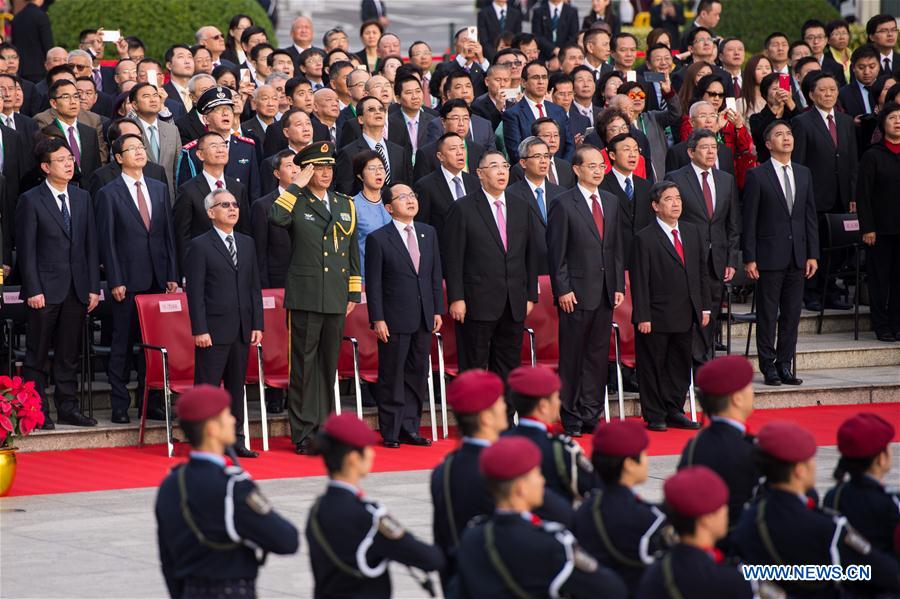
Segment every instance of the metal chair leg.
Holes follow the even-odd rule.
[[[431,358],[429,354],[428,361],[428,373],[427,380],[429,403],[431,422],[432,441],[437,442],[438,438],[436,416],[435,400],[434,385]]]
[[[694,381],[694,377],[693,368],[691,368],[690,375],[689,397],[690,405],[691,419],[693,422],[697,422],[696,409],[695,400]]]
[[[440,377],[441,409],[442,413],[442,438],[447,438],[449,434],[448,423],[446,385],[446,379],[444,358],[442,334],[438,332],[434,334],[437,340],[438,358],[438,370]]]
[[[533,367],[537,365],[536,357],[535,338],[535,331],[531,328],[526,328],[525,331],[528,335],[529,341],[531,366]]]
[[[335,413],[340,416],[341,413],[340,393],[339,382],[339,376],[337,370],[335,373],[334,391],[335,409]]]
[[[261,430],[263,442],[263,451],[269,451],[269,446],[268,424],[267,413],[267,408],[265,398],[265,379],[263,367],[263,348],[261,344],[257,344],[256,348],[257,350],[258,369],[259,381],[258,379],[261,419]]]
[[[612,326],[614,333],[614,338],[617,380],[618,399],[620,420],[625,420],[624,409],[624,398],[623,379],[621,363],[620,344],[620,330],[618,324],[613,321]]]

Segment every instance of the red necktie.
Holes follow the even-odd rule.
[[[604,235],[604,220],[601,206],[599,201],[597,195],[592,194],[590,198],[592,202],[592,215],[601,240],[602,242]]]
[[[536,107],[539,113],[539,118],[544,118],[545,116],[543,109],[542,103],[538,103],[537,102]]]
[[[146,229],[150,231],[150,217],[149,208],[144,195],[141,189],[141,181],[135,181],[137,201],[139,213]]]
[[[677,229],[673,229],[672,233],[674,241],[674,246],[677,254],[682,264],[685,264],[683,246],[679,237]]]
[[[223,182],[221,180],[217,180],[216,183],[216,188],[219,189],[223,188],[224,186]]]
[[[733,77],[733,81],[734,97],[738,99],[741,95],[741,86],[739,82],[738,77]]]
[[[708,182],[709,171],[702,171],[702,189],[705,201],[706,208],[708,216],[712,218],[714,211],[711,188]]]
[[[833,115],[829,114],[827,117],[828,127],[832,140],[836,148],[838,145],[838,139],[837,130]]]

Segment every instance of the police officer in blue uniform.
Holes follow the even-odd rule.
[[[519,416],[519,423],[505,434],[523,436],[535,442],[542,452],[542,471],[546,487],[571,503],[580,503],[582,497],[598,484],[591,463],[585,455],[580,445],[569,436],[550,433],[550,427],[559,421],[561,403],[559,393],[561,386],[560,378],[549,368],[525,366],[517,368],[510,372],[507,383],[510,390],[511,402]]]
[[[392,561],[426,572],[440,570],[444,565],[444,557],[440,548],[420,541],[410,533],[380,504],[363,496],[359,483],[372,469],[375,453],[372,447],[378,440],[378,435],[352,413],[330,416],[312,442],[311,453],[322,456],[329,478],[326,492],[317,498],[310,511],[306,532],[315,584],[314,597],[319,598],[387,598],[391,596],[391,583],[388,565]],[[413,574],[427,592],[434,596],[429,577]]]
[[[250,204],[261,196],[261,180],[254,139],[232,133],[233,123],[238,116],[234,114],[233,92],[230,88],[217,86],[210,89],[203,93],[197,102],[197,110],[206,124],[208,131],[218,133],[228,142],[229,159],[225,169],[225,174],[239,181],[246,187]],[[196,156],[197,139],[183,146],[179,156],[176,168],[176,184],[179,186],[197,175],[202,169],[202,165]]]
[[[543,521],[532,512],[543,502],[544,481],[541,471],[542,451],[530,440],[520,436],[506,436],[482,451],[479,460],[480,469],[496,506],[494,514],[475,523],[463,532],[457,555],[459,575],[451,582],[448,597],[467,598],[496,597],[586,597],[623,598],[627,596],[626,587],[616,573],[602,566],[578,546],[572,533],[559,523]]]
[[[634,492],[633,487],[647,481],[649,471],[647,452],[649,438],[643,425],[633,420],[616,420],[600,426],[594,432],[591,459],[595,472],[603,484],[586,497],[576,513],[573,531],[581,546],[602,564],[615,570],[623,579],[631,594],[635,592],[646,567],[654,562],[663,545],[665,516],[658,507],[644,502]]]
[[[292,524],[276,513],[248,474],[223,454],[235,443],[235,420],[230,411],[231,397],[224,389],[201,384],[181,395],[176,405],[176,412],[183,430],[192,448],[189,461],[174,468],[164,480],[158,492],[155,509],[158,528],[158,543],[163,573],[171,598],[254,597],[257,573],[268,552],[286,555],[296,553],[299,546],[298,531]]]

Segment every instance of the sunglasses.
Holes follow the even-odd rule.
[[[704,94],[713,98],[725,98],[726,94],[723,92],[714,92],[708,91]]]
[[[239,205],[237,201],[231,202],[233,201],[226,201],[224,202],[220,202],[213,205],[213,207],[220,206],[226,209],[232,209],[230,208],[238,209]]]
[[[636,90],[635,91],[631,91],[627,94],[630,99],[645,99],[646,97],[646,93],[642,91]]]

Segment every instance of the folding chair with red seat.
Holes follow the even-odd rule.
[[[436,363],[440,386],[442,425],[442,438],[447,438],[449,434],[446,394],[446,375],[455,376],[459,373],[455,323],[449,313],[443,315],[441,329],[433,335],[436,341],[430,356],[430,362],[432,366]],[[429,390],[433,389],[433,384],[429,380]],[[444,287],[445,297],[445,306],[447,305],[446,294],[446,287]]]
[[[377,382],[378,365],[377,360],[377,341],[370,327],[366,303],[359,303],[345,320],[343,340],[350,344],[342,344],[339,356],[337,378],[350,379],[354,380],[357,415],[362,420],[362,402],[361,381],[372,383]],[[339,395],[336,387],[336,412],[340,413]]]

